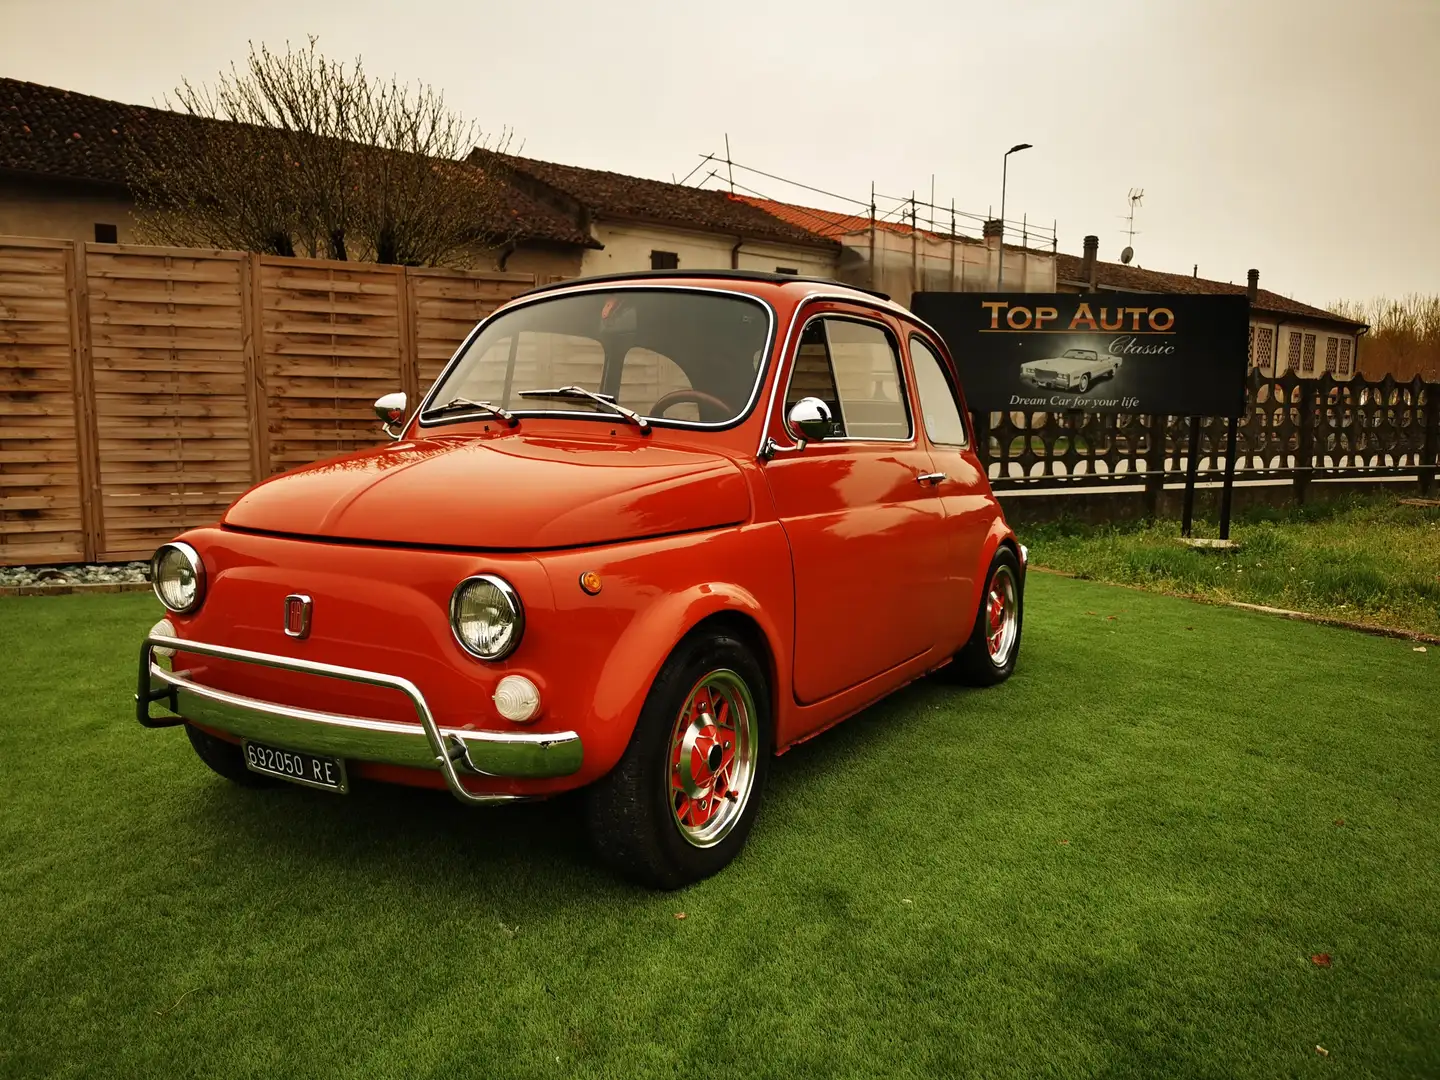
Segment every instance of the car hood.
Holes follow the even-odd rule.
[[[506,550],[528,550],[579,546],[718,527],[746,521],[750,514],[748,487],[739,467],[721,455],[645,442],[626,444],[510,435],[499,438],[452,436],[404,442],[317,463],[265,481],[238,498],[222,519],[227,526],[293,535],[411,545]]]
[[[1094,366],[1097,360],[1068,357],[1058,357],[1027,362],[1021,366],[1026,370],[1041,368],[1061,373],[1071,373],[1084,370]]]

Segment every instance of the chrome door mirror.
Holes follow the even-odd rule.
[[[392,428],[392,424],[402,423],[406,416],[407,398],[405,392],[393,392],[382,396],[375,401],[374,408],[376,415],[382,422],[382,429],[392,439],[400,439],[400,433]]]
[[[790,409],[788,416],[788,424],[807,441],[819,441],[835,436],[835,426],[831,408],[822,400],[815,397],[805,397],[795,403]]]

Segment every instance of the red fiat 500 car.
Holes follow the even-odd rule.
[[[198,756],[221,776],[250,787],[290,781],[343,793],[355,778],[446,788],[463,803],[486,804],[586,788],[588,829],[602,859],[643,883],[674,888],[717,871],[738,853],[760,809],[770,757],[940,667],[973,684],[999,683],[1014,670],[1020,641],[1025,561],[973,450],[962,396],[940,338],[900,306],[855,288],[779,275],[693,272],[597,278],[536,290],[507,304],[473,331],[416,410],[395,393],[376,402],[393,442],[269,478],[238,498],[219,524],[188,531],[154,555],[154,589],[169,613],[143,641],[137,715],[144,726],[183,725]]]

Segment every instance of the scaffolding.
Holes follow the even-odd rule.
[[[805,228],[840,242],[842,249],[837,275],[841,281],[884,292],[905,304],[916,291],[980,291],[994,288],[999,276],[1000,259],[1004,258],[1004,279],[1015,291],[1050,292],[1056,290],[1055,255],[1058,250],[1057,223],[1045,226],[1029,220],[1028,215],[996,225],[989,216],[959,210],[953,199],[947,207],[936,203],[932,175],[929,200],[921,199],[915,190],[905,197],[878,193],[872,183],[869,199],[862,199],[821,188],[732,160],[727,143],[725,155],[707,154],[679,183],[710,184],[733,193],[786,206],[786,216]],[[843,210],[806,206],[775,197],[751,185],[769,181],[844,205]],[[737,170],[750,184],[735,180]]]

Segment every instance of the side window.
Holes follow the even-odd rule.
[[[942,360],[924,340],[911,336],[910,349],[920,406],[926,431],[932,443],[937,445],[958,446],[969,445],[966,428]]]
[[[812,320],[802,333],[786,398],[786,407],[805,397],[816,397],[826,402],[834,415],[840,436],[855,439],[909,439],[911,428],[899,371],[898,355],[894,340],[884,328],[871,323],[839,317],[825,317]]]

